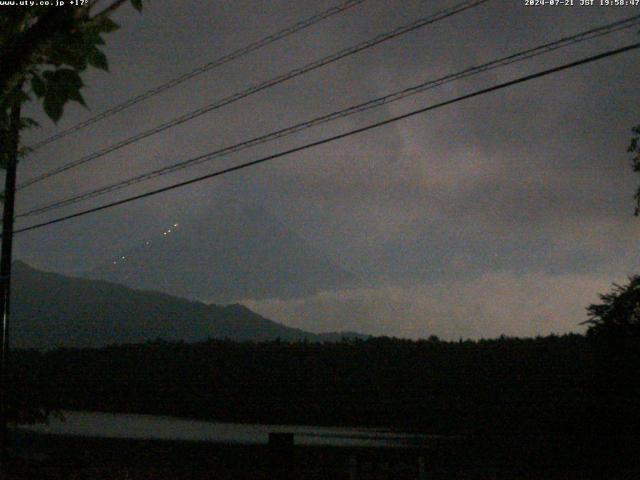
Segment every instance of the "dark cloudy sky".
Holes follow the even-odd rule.
[[[612,284],[639,270],[640,220],[633,217],[633,193],[638,183],[626,151],[632,125],[639,122],[639,52],[633,52],[493,93],[263,165],[104,212],[17,236],[17,256],[38,267],[65,273],[85,272],[171,224],[199,219],[232,200],[263,208],[337,264],[361,276],[363,284],[296,299],[239,299],[258,312],[283,323],[315,331],[350,329],[377,334],[417,337],[434,334],[447,338],[542,334],[582,330],[586,306]],[[378,46],[147,139],[59,177],[20,192],[18,211],[218,148],[508,54],[640,12],[634,7],[526,7],[523,0],[494,0],[482,6]],[[93,72],[86,75],[88,111],[76,105],[68,107],[58,127],[63,128],[219,56],[328,7],[328,1],[153,0],[140,16],[129,7],[116,15],[123,28],[107,39],[111,73]],[[22,180],[276,75],[455,3],[451,1],[369,0],[350,11],[189,82],[43,149],[19,167]],[[316,139],[483,87],[637,40],[639,27],[456,83],[378,109],[83,204],[95,205]],[[54,124],[34,113],[44,126],[26,137],[35,140],[56,132]]]

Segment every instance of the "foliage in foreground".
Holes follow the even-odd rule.
[[[614,284],[611,292],[599,295],[602,303],[590,305],[587,309],[589,318],[585,323],[589,326],[588,335],[599,337],[613,337],[629,339],[637,339],[640,335],[640,275],[636,275],[629,278],[629,283],[624,285]]]
[[[15,135],[14,127],[21,129],[38,126],[34,120],[27,118],[19,118],[17,124],[11,120],[11,112],[19,108],[23,103],[34,100],[40,101],[47,116],[56,122],[62,117],[65,104],[74,101],[86,106],[81,90],[84,86],[81,76],[89,66],[108,71],[108,60],[102,49],[105,44],[103,36],[118,29],[118,25],[111,19],[111,15],[128,0],[112,0],[96,9],[97,2],[87,1],[75,7],[68,2],[66,6],[37,5],[31,6],[6,6],[0,9],[0,168],[5,169],[13,157],[11,138]],[[142,0],[130,0],[133,7],[142,10]],[[19,147],[19,155],[26,153],[26,149]]]

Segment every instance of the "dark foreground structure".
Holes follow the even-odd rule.
[[[12,478],[56,479],[69,478],[235,478],[283,478],[419,479],[421,461],[427,479],[596,479],[639,478],[640,420],[638,397],[640,362],[636,339],[629,337],[606,342],[578,335],[529,339],[502,339],[474,342],[409,341],[384,338],[324,344],[274,342],[262,343],[239,343],[216,340],[192,344],[159,341],[94,349],[61,349],[45,353],[27,351],[15,352],[15,413],[39,406],[58,409],[151,414],[243,423],[363,426],[436,434],[443,437],[416,448],[392,449],[294,446],[291,454],[282,438],[275,453],[267,447],[180,442],[86,439],[16,434],[15,450],[30,460],[15,459]]]
[[[61,480],[140,479],[176,480],[185,479],[253,479],[258,480],[277,479],[376,480],[381,479],[416,480],[428,479],[441,480],[461,479],[532,480],[609,479],[613,480],[638,478],[640,470],[636,456],[640,442],[619,438],[614,443],[624,442],[625,446],[606,461],[600,448],[608,448],[604,439],[596,445],[575,442],[570,439],[524,438],[459,439],[455,441],[435,442],[427,448],[390,449],[378,448],[308,447],[294,446],[290,460],[276,454],[265,445],[230,445],[189,442],[95,439],[19,434],[16,441],[31,453],[31,459],[14,459],[7,479]]]

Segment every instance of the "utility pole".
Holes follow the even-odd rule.
[[[10,111],[10,116],[5,146],[6,150],[6,161],[5,192],[2,225],[2,241],[0,253],[0,313],[1,319],[0,346],[0,471],[5,471],[7,458],[8,435],[7,424],[8,373],[9,335],[10,303],[10,290],[15,194],[20,124],[20,98],[17,94]]]

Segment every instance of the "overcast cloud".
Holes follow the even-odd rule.
[[[231,200],[263,207],[333,261],[362,277],[362,285],[293,300],[238,298],[250,307],[274,320],[315,331],[358,330],[368,333],[415,337],[435,334],[445,338],[527,335],[581,331],[586,306],[613,283],[639,270],[640,221],[633,217],[633,194],[637,184],[626,151],[632,125],[639,122],[639,53],[632,52],[471,100],[218,179],[17,237],[17,256],[38,267],[67,273],[84,272],[175,221],[188,222]],[[20,193],[19,211],[227,145],[523,49],[640,12],[631,7],[525,7],[523,0],[494,0],[485,5],[344,60],[113,153],[87,166]],[[188,1],[153,0],[141,16],[129,9],[118,14],[123,28],[108,40],[111,74],[95,72],[87,76],[89,112],[75,105],[67,109],[61,128],[327,7],[327,1]],[[44,149],[21,165],[21,179],[34,175],[280,73],[455,3],[451,1],[369,0],[349,12],[196,79]],[[636,40],[639,27],[444,87],[347,119],[86,203],[91,206],[310,141]],[[35,112],[44,126],[28,138],[39,139],[55,132],[55,126]]]

